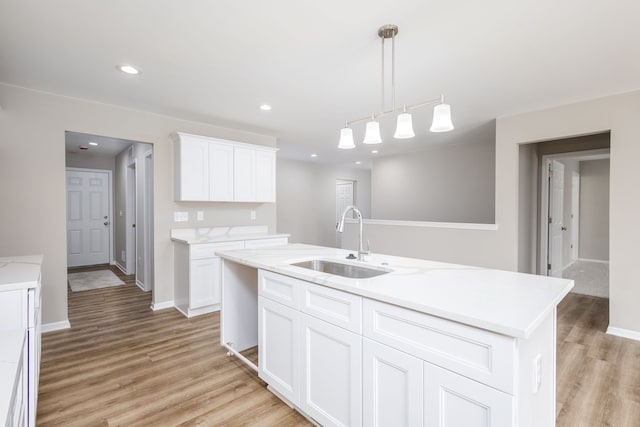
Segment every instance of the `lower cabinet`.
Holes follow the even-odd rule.
[[[398,338],[411,333],[418,334],[424,326],[447,338],[448,324],[429,324],[431,317],[406,320],[402,312],[385,314],[384,307],[373,308],[364,297],[364,316],[358,316],[362,300],[352,294],[273,273],[259,270],[259,375],[273,390],[323,426],[430,427],[503,427],[516,425],[516,401],[513,395],[455,371],[439,366],[427,357],[438,349],[429,347],[429,351],[411,350],[413,345],[432,346],[440,341],[407,340],[406,349],[395,348]],[[450,359],[468,347],[452,344],[439,346],[449,351],[445,356]],[[462,341],[477,336],[463,330],[468,335],[449,336],[450,340]],[[477,340],[477,345],[489,346],[493,341],[485,339],[484,343]],[[485,375],[478,377],[490,383],[494,377]],[[500,361],[500,354],[491,356]]]
[[[275,391],[295,405],[299,405],[300,375],[299,351],[300,347],[299,322],[299,312],[267,298],[260,296],[258,300],[259,318],[259,359],[258,363],[259,369],[259,376]]]
[[[362,400],[361,387],[362,373],[361,369],[362,351],[361,336],[306,314],[301,314],[302,346],[302,374],[300,408],[323,426],[362,426]]]
[[[212,305],[220,305],[220,280],[219,280],[221,264],[220,258],[216,257],[213,258],[190,260],[190,275],[189,304],[189,309],[192,310]]]
[[[423,361],[405,353],[363,337],[363,360],[362,364],[363,376],[363,426],[394,427],[410,427],[423,425]]]
[[[513,413],[513,396],[482,384],[470,379],[426,362],[424,366],[424,426],[444,427],[498,427],[515,425]]]

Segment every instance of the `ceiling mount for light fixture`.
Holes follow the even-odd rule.
[[[381,74],[381,106],[379,114],[374,113],[358,119],[345,121],[345,127],[341,129],[338,148],[345,149],[355,148],[353,137],[353,132],[350,126],[355,123],[368,120],[363,144],[376,144],[381,142],[379,122],[375,119],[394,113],[402,112],[397,116],[397,124],[394,139],[405,139],[414,137],[412,117],[408,111],[430,105],[435,105],[432,124],[430,128],[430,132],[446,132],[454,129],[451,119],[451,112],[450,105],[444,103],[444,95],[434,99],[411,105],[405,105],[396,109],[395,94],[395,38],[398,33],[398,25],[389,24],[382,26],[378,29],[378,36],[381,40],[382,49]],[[391,65],[392,105],[390,110],[385,110],[384,72],[385,68],[384,54],[385,50],[384,45],[386,39],[391,39]]]

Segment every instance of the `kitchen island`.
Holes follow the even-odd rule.
[[[322,425],[424,425],[551,426],[555,419],[555,347],[556,307],[573,286],[572,281],[489,269],[384,255],[367,256],[366,262],[346,260],[350,251],[299,244],[267,248],[217,252],[223,260],[221,342],[237,355],[245,349],[259,345],[258,373],[274,393]],[[385,273],[375,277],[356,279],[325,273],[291,264],[318,259],[366,267]]]

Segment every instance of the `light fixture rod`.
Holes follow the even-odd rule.
[[[392,33],[393,34],[391,38],[392,43],[391,56],[392,54],[391,65],[391,70],[392,90],[392,110],[396,110],[395,95],[395,34],[397,34],[397,31]]]
[[[385,107],[385,101],[384,103],[385,94],[385,90],[384,85],[385,87],[385,62],[384,58],[385,56],[384,41],[384,37],[381,37],[381,59],[382,57],[381,64],[381,102],[380,111],[384,111]]]
[[[347,127],[352,124],[385,116],[394,113],[405,110],[412,110],[420,108],[429,105],[433,105],[437,104],[444,103],[444,95],[439,96],[441,97],[411,105],[403,105],[403,107],[399,107],[394,109],[381,112],[377,114],[368,115],[357,119],[347,121],[345,127]]]

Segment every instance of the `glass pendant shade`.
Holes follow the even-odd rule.
[[[400,139],[406,139],[414,137],[415,135],[412,124],[412,118],[411,114],[405,112],[398,115],[397,118],[397,124],[395,133],[393,138]]]
[[[380,135],[380,131],[379,122],[375,121],[371,121],[366,124],[366,128],[365,137],[363,143],[366,144],[377,144],[383,142]]]
[[[454,129],[451,119],[451,110],[449,104],[439,104],[434,107],[433,121],[430,130],[432,132],[445,132],[450,131]]]
[[[355,148],[352,129],[347,127],[341,129],[339,142],[338,149],[351,149]]]

